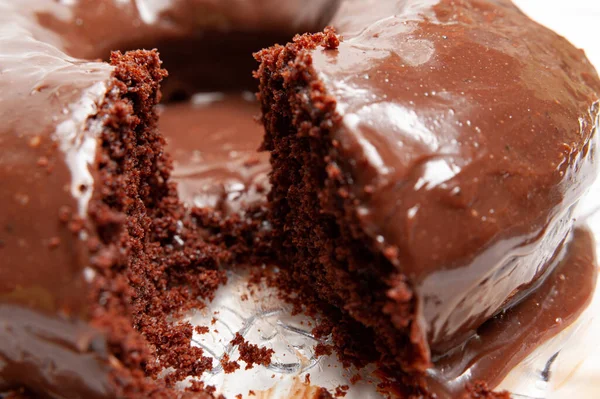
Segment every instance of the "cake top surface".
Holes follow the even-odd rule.
[[[566,190],[566,185],[579,165],[576,161],[589,151],[598,112],[599,79],[582,51],[575,49],[564,39],[530,20],[508,1],[384,1],[380,7],[370,7],[367,1],[347,1],[334,22],[344,40],[336,50],[318,49],[312,54],[313,66],[336,102],[343,121],[336,138],[355,172],[357,196],[362,200],[358,211],[366,230],[384,244],[401,247],[403,270],[418,280],[443,263],[448,268],[464,265],[463,257],[474,252],[473,247],[486,246],[494,239],[538,232],[558,210],[573,204],[594,174],[583,175],[583,180]],[[451,229],[439,229],[442,219]],[[349,19],[352,14],[362,18]]]
[[[332,132],[342,168],[352,176],[352,193],[357,200],[356,213],[362,228],[388,258],[415,286],[434,341],[459,330],[466,320],[476,326],[480,314],[489,317],[525,283],[534,281],[543,273],[549,257],[569,233],[570,210],[596,176],[594,151],[599,108],[600,80],[583,52],[555,33],[532,21],[509,1],[392,0],[380,2],[345,1],[332,23],[343,40],[336,49],[318,48],[310,52],[312,70],[334,100],[341,122]],[[489,296],[482,302],[473,294],[478,287],[489,285]],[[527,256],[528,267],[515,272],[519,262],[510,259]]]

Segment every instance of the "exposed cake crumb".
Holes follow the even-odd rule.
[[[334,347],[330,345],[320,343],[315,346],[314,351],[315,356],[318,357],[331,355],[333,353]]]
[[[350,378],[350,382],[353,386],[364,378],[362,376],[358,374],[355,374]]]
[[[482,382],[476,382],[475,384],[471,384],[467,386],[468,393],[463,396],[463,399],[510,399],[511,395],[506,391],[502,392],[494,392],[489,389],[486,383]]]
[[[224,354],[220,362],[223,368],[223,369],[226,374],[234,373],[236,370],[240,369],[240,366],[238,362],[230,360],[230,356],[228,354]]]
[[[240,360],[243,360],[247,364],[245,369],[247,370],[252,368],[256,364],[267,366],[271,363],[272,355],[275,353],[273,349],[261,348],[257,345],[248,343],[240,333],[236,333],[236,335],[230,344],[237,346],[240,356]]]
[[[209,333],[210,330],[209,327],[205,326],[197,326],[195,329],[196,333],[200,334],[198,335],[203,335]]]
[[[321,387],[320,386],[317,390],[316,394],[314,395],[314,399],[332,399],[333,397],[330,392],[326,389]]]
[[[157,130],[154,106],[160,98],[158,84],[166,75],[156,52],[138,51],[125,54],[114,52],[111,59],[115,69],[113,87],[92,123],[99,121],[103,124],[97,178],[104,189],[95,191],[89,205],[89,217],[96,227],[94,234],[88,234],[91,264],[96,273],[90,289],[90,303],[98,304],[91,308],[92,325],[107,332],[109,350],[118,366],[113,373],[114,386],[121,390],[119,396],[159,397],[174,388],[176,383],[188,377],[199,377],[212,367],[212,359],[205,356],[202,349],[191,345],[194,328],[188,323],[177,322],[178,316],[191,309],[202,309],[214,296],[215,290],[226,281],[225,273],[217,267],[232,258],[229,253],[202,240],[202,232],[184,206],[178,199],[175,185],[169,182],[172,163],[163,150],[164,139]],[[86,230],[86,224],[79,217],[70,217],[70,210],[60,208],[59,219],[69,222],[69,227],[75,235]],[[176,233],[185,246],[172,245]],[[166,368],[173,370],[161,379],[156,378]]]
[[[344,397],[346,396],[349,389],[349,386],[345,385],[343,385],[336,387],[336,388],[333,396],[337,398]]]

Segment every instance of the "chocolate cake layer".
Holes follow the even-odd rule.
[[[281,253],[299,282],[315,288],[318,295],[376,331],[382,356],[399,359],[407,371],[425,371],[435,358],[467,340],[484,321],[524,299],[551,270],[572,229],[574,205],[596,176],[596,134],[598,123],[600,80],[583,53],[556,34],[530,20],[509,1],[388,1],[346,1],[332,23],[343,39],[329,31],[322,35],[300,37],[285,47],[277,46],[259,53],[263,118],[267,131],[264,147],[272,153],[272,222],[280,238]]]

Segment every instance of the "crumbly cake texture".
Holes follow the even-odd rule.
[[[133,397],[172,397],[176,394],[172,389],[176,383],[189,376],[198,377],[213,365],[211,359],[204,357],[201,349],[190,346],[193,329],[190,324],[171,321],[191,309],[200,309],[212,298],[217,287],[226,282],[225,272],[218,267],[231,259],[230,253],[201,239],[203,231],[178,199],[175,185],[169,181],[171,162],[163,151],[164,139],[156,129],[157,119],[154,107],[160,99],[159,84],[166,75],[156,51],[135,51],[124,54],[112,53],[111,62],[115,69],[113,85],[97,116],[88,123],[102,123],[101,149],[97,158],[97,185],[89,209],[89,218],[95,228],[87,242],[92,266],[95,273],[89,294],[91,303],[90,316],[92,325],[106,332],[114,381],[120,396]],[[164,378],[156,378],[166,368],[174,369]],[[191,390],[205,390],[196,384]]]
[[[413,323],[414,305],[412,290],[381,252],[374,250],[369,238],[364,235],[355,219],[354,205],[347,178],[336,165],[343,165],[345,161],[336,155],[336,143],[330,139],[330,133],[340,121],[336,111],[336,100],[328,94],[311,67],[312,60],[308,51],[320,46],[335,48],[340,41],[333,30],[329,29],[322,34],[298,36],[289,44],[266,49],[255,55],[261,65],[255,76],[260,80],[260,96],[266,133],[263,149],[270,151],[273,170],[271,177],[273,188],[269,198],[272,206],[271,222],[276,233],[275,245],[283,263],[290,265],[291,278],[300,286],[313,287],[318,297],[375,331],[375,343],[381,354],[390,360],[399,359],[406,370],[423,369],[427,362],[426,349],[410,335]],[[393,293],[387,293],[392,279],[396,288]],[[387,313],[393,314],[395,325],[402,328],[394,328]],[[392,294],[395,300],[392,306],[388,299],[387,294]]]
[[[413,334],[414,306],[413,292],[405,277],[398,273],[387,259],[361,230],[355,217],[354,202],[349,190],[350,180],[336,165],[343,165],[345,161],[337,155],[335,141],[331,140],[329,134],[339,122],[335,99],[327,94],[311,65],[309,51],[318,47],[337,48],[340,39],[331,27],[321,33],[296,36],[292,42],[284,46],[277,45],[254,54],[260,66],[255,75],[259,82],[259,98],[263,104],[262,115],[266,133],[262,149],[270,152],[273,170],[271,176],[272,190],[269,195],[274,253],[285,267],[277,276],[270,275],[266,278],[281,289],[283,299],[294,304],[294,311],[325,315],[325,320],[312,332],[318,337],[332,336],[337,355],[345,365],[363,366],[371,362],[378,362],[383,380],[378,389],[385,394],[393,393],[406,398],[433,398],[420,371],[427,367],[427,350]],[[510,397],[508,393],[494,393],[482,382],[469,387],[465,398],[505,399]],[[398,362],[407,373],[397,367]]]
[[[207,208],[193,207],[190,211],[197,225],[205,231],[205,241],[221,247],[229,252],[233,258],[233,263],[238,264],[258,265],[269,262],[273,259],[272,237],[273,231],[269,228],[265,228],[265,222],[267,218],[268,211],[266,204],[253,206],[246,210],[243,215],[236,214],[226,215],[217,210]]]
[[[237,345],[240,356],[240,360],[243,360],[246,364],[245,370],[251,369],[256,363],[267,367],[271,362],[271,358],[274,353],[273,349],[261,348],[254,344],[248,343],[242,335],[238,332],[230,343],[236,347]]]
[[[195,380],[184,394],[174,386],[188,377],[200,377],[214,366],[211,358],[205,357],[202,349],[190,345],[194,330],[191,324],[177,321],[189,311],[202,309],[214,296],[216,289],[227,281],[222,265],[243,262],[259,262],[271,253],[267,232],[260,228],[264,220],[265,208],[250,209],[245,216],[235,215],[226,217],[218,212],[201,208],[188,208],[179,200],[176,186],[170,178],[173,163],[164,151],[165,140],[158,130],[155,106],[161,99],[160,83],[167,75],[156,51],[138,51],[124,53],[114,52],[111,57],[114,73],[107,96],[96,115],[88,121],[90,128],[102,125],[95,168],[96,180],[93,196],[88,208],[89,223],[75,216],[72,210],[62,209],[60,219],[76,234],[85,233],[93,279],[89,289],[90,324],[105,333],[112,380],[118,397],[139,398],[171,398],[176,397],[213,398],[215,389]],[[239,335],[232,343],[239,346],[241,359],[251,368],[256,364],[268,365],[273,352],[248,343]],[[234,370],[239,364],[223,359]],[[165,368],[171,370],[163,376]]]
[[[468,393],[464,395],[463,399],[511,399],[511,395],[506,391],[497,393],[490,390],[485,383],[479,382],[468,386],[467,389]]]
[[[274,254],[285,267],[277,275],[268,275],[266,279],[279,288],[282,298],[294,305],[294,313],[320,314],[326,318],[312,331],[316,337],[332,337],[336,353],[344,365],[362,367],[369,363],[394,364],[399,358],[405,364],[422,361],[418,348],[414,349],[409,340],[412,311],[412,294],[409,286],[398,296],[407,298],[403,305],[407,329],[401,332],[391,328],[385,315],[373,310],[382,307],[386,290],[385,278],[392,274],[392,267],[383,257],[364,247],[365,237],[352,237],[360,231],[339,231],[335,218],[354,223],[343,208],[353,206],[340,171],[326,168],[325,162],[330,159],[333,145],[328,139],[328,132],[338,123],[335,99],[327,95],[324,88],[310,69],[311,58],[304,52],[320,46],[333,49],[340,44],[334,30],[329,28],[322,33],[298,36],[285,46],[276,46],[259,52],[254,55],[261,64],[255,75],[259,82],[259,98],[262,104],[273,104],[277,106],[262,110],[266,134],[262,149],[271,152],[272,174],[272,190],[269,195]],[[393,392],[408,398],[428,398],[429,394],[422,379],[399,372],[395,369],[393,382],[384,381],[377,387],[382,393]],[[331,349],[320,347],[317,354],[327,354]],[[380,353],[371,349],[374,341]],[[364,268],[369,264],[378,266],[372,269]],[[353,309],[353,316],[346,311],[349,307]],[[323,208],[333,213],[325,214]]]
[[[176,383],[189,376],[199,377],[214,365],[201,349],[190,346],[193,329],[190,324],[173,322],[173,317],[192,309],[200,309],[212,298],[217,287],[227,281],[221,265],[246,259],[253,264],[272,255],[273,236],[259,230],[265,210],[252,212],[245,218],[235,216],[228,218],[207,209],[187,209],[178,199],[175,185],[170,182],[171,162],[163,150],[164,139],[156,128],[157,122],[154,106],[160,99],[159,83],[166,75],[156,52],[137,51],[124,54],[114,53],[111,60],[115,68],[114,86],[96,117],[90,123],[103,123],[102,146],[97,162],[97,188],[89,209],[89,217],[96,229],[88,241],[91,264],[96,273],[90,293],[91,323],[107,333],[114,382],[121,396],[167,398],[179,395],[174,389]],[[372,332],[338,310],[337,306],[331,306],[298,289],[297,275],[283,273],[276,276],[277,284],[282,291],[299,294],[295,301],[297,309],[326,315],[327,319],[315,332],[321,336],[332,335],[337,343],[336,348],[347,364],[363,365],[376,359],[365,356],[364,346],[375,338]],[[231,343],[239,347],[241,358],[249,368],[256,364],[268,365],[273,352],[248,343],[238,334]],[[404,374],[405,383],[401,388],[406,397],[418,397],[427,393],[413,380]],[[213,397],[214,389],[197,382],[187,389],[200,397]],[[314,44],[337,40],[332,33],[310,37]],[[240,367],[238,363],[223,358],[224,364],[231,373]],[[163,378],[157,378],[167,366],[175,370]],[[78,232],[76,219],[70,221],[73,230]],[[326,390],[321,390],[322,397],[330,397]],[[331,348],[323,348],[323,353],[329,353]],[[382,392],[388,388],[382,384]]]

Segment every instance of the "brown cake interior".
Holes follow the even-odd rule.
[[[379,355],[383,367],[394,376],[402,397],[505,397],[509,394],[493,394],[481,383],[470,386],[468,381],[487,380],[493,386],[499,384],[509,370],[499,373],[504,363],[523,360],[542,339],[531,344],[506,340],[501,344],[489,339],[489,326],[504,318],[514,320],[515,302],[531,304],[531,280],[515,279],[515,287],[499,300],[497,308],[472,330],[455,341],[454,352],[459,357],[473,345],[490,346],[462,365],[461,373],[446,373],[450,368],[439,359],[447,357],[448,347],[433,347],[423,333],[429,326],[428,314],[423,312],[423,304],[433,297],[424,294],[415,275],[422,271],[419,262],[412,270],[401,262],[403,248],[413,249],[409,219],[411,210],[399,187],[408,187],[407,192],[417,192],[418,179],[404,181],[402,174],[387,173],[402,168],[395,162],[404,152],[419,157],[418,151],[394,142],[397,133],[419,136],[418,128],[394,126],[388,129],[393,112],[380,114],[374,110],[392,103],[394,112],[406,104],[414,106],[413,89],[427,82],[443,87],[445,73],[436,68],[441,63],[433,56],[431,64],[417,64],[411,73],[394,75],[410,63],[398,65],[399,53],[373,47],[373,41],[380,40],[391,47],[405,40],[410,43],[413,36],[403,37],[402,23],[390,22],[389,26],[378,23],[342,43],[330,28],[322,34],[297,36],[292,43],[263,50],[255,55],[261,65],[255,76],[260,80],[259,94],[266,133],[263,149],[271,154],[270,218],[274,231],[274,251],[286,268],[283,273],[285,286],[302,290],[300,302],[322,308],[336,320],[324,332],[331,332],[343,356],[351,348],[360,348],[357,354]],[[551,185],[545,181],[539,190],[533,178],[516,198],[534,198],[532,193],[541,192],[540,199],[531,201],[536,207],[552,209],[554,199],[561,196],[568,205],[569,196],[583,195],[575,182],[596,174],[592,167],[586,174],[583,167],[572,187],[555,195],[545,189]],[[431,217],[432,235],[420,234],[424,241],[419,253],[440,260],[427,241],[435,242],[436,231],[456,231],[456,241],[461,242],[462,234],[476,234],[470,226],[453,226],[454,221],[442,212]],[[477,295],[464,291],[470,299],[461,301],[465,314],[474,315],[478,306],[496,295],[490,275],[483,272]],[[510,270],[512,260],[523,271],[535,270],[538,260],[511,258],[500,250],[497,262],[501,271]],[[436,279],[435,292],[459,290],[463,276],[457,273]],[[580,116],[578,133],[577,119],[569,120],[564,136],[593,137],[595,129],[588,129]],[[521,144],[529,132],[507,131],[495,125],[488,135]],[[578,104],[580,114],[596,119],[594,91],[585,89],[590,94],[588,101]],[[541,244],[526,254],[552,254],[563,245],[540,240]],[[572,52],[570,45],[558,41],[553,33],[545,32],[550,50]],[[529,170],[542,166],[537,176],[564,177],[554,166],[546,170],[546,161],[537,161]],[[531,105],[530,111],[538,106],[540,121],[547,122],[551,114],[547,103]],[[407,234],[396,234],[392,245],[377,226],[386,225],[393,234],[406,228]],[[484,152],[485,166],[497,167],[497,157]],[[460,264],[441,261],[436,270],[447,271]],[[534,276],[545,288],[557,282],[551,278]],[[588,143],[584,140],[576,145],[585,157],[589,154]],[[570,241],[571,215],[567,213],[564,233]],[[554,224],[548,223],[540,237],[552,237]],[[523,205],[509,196],[506,200],[511,211]],[[356,334],[338,334],[343,324],[352,326]],[[446,198],[438,192],[422,190],[441,202]],[[480,263],[492,270],[496,260],[492,257]],[[442,296],[437,304],[451,307],[455,303]],[[454,129],[434,124],[429,133]],[[482,96],[473,100],[476,109],[489,99]],[[552,271],[557,264],[550,259],[540,263]],[[540,155],[554,144],[544,141],[540,148]],[[476,175],[470,182],[479,182],[479,165],[471,170]],[[522,350],[519,356],[508,355],[509,348]],[[568,248],[568,261],[577,264],[572,259],[574,245]],[[524,335],[536,336],[522,322]],[[556,76],[557,82],[572,83],[564,76]],[[419,256],[408,250],[408,263]],[[395,116],[410,125],[402,111]],[[525,317],[537,317],[540,312],[537,308]],[[488,376],[479,367],[481,362],[487,364]],[[575,304],[570,313],[575,314],[583,307]],[[466,124],[481,113],[472,111]],[[502,152],[513,147],[501,145],[495,148]],[[422,207],[427,201],[417,196],[417,204]],[[531,23],[530,29],[539,33],[540,26]],[[480,216],[474,209],[465,219]],[[370,154],[378,166],[370,169]],[[448,48],[441,35],[439,48]],[[414,75],[413,86],[403,84]],[[497,198],[487,191],[481,198]],[[584,61],[573,69],[588,67]],[[380,22],[394,20],[382,15]],[[499,322],[498,332],[508,326]],[[377,223],[369,218],[377,212]],[[586,293],[594,290],[578,285]],[[453,241],[442,247],[451,250]],[[539,61],[533,53],[531,64]],[[588,280],[596,281],[593,271]],[[521,221],[529,228],[535,224]],[[510,75],[510,82],[520,81]],[[526,150],[531,155],[537,148]]]
[[[137,51],[124,54],[113,53],[111,61],[115,67],[114,86],[96,118],[88,123],[102,123],[101,150],[98,154],[96,188],[89,209],[89,216],[96,228],[88,240],[91,264],[95,271],[90,296],[92,324],[108,332],[108,341],[111,363],[115,369],[114,381],[126,396],[155,396],[187,376],[199,376],[212,366],[210,359],[203,357],[201,349],[190,346],[193,331],[190,324],[176,322],[176,317],[193,308],[202,308],[205,300],[210,300],[216,288],[226,281],[225,272],[219,268],[221,262],[229,261],[229,253],[203,241],[202,231],[177,197],[176,187],[170,180],[171,162],[164,152],[164,138],[158,131],[154,105],[160,100],[159,84],[166,75],[156,52]],[[163,369],[171,367],[175,370],[155,385],[146,381],[145,376],[156,378]]]
[[[263,111],[263,120],[267,131],[264,146],[272,155],[273,172],[271,178],[273,189],[270,195],[273,228],[279,233],[276,244],[283,263],[290,266],[290,279],[298,282],[299,287],[313,287],[315,293],[307,293],[307,299],[317,294],[320,299],[350,315],[376,333],[372,342],[392,359],[400,359],[406,369],[423,369],[426,363],[421,347],[411,339],[413,304],[411,287],[400,283],[404,280],[380,252],[372,250],[373,243],[361,231],[355,219],[353,200],[347,187],[351,183],[341,170],[328,164],[340,165],[345,161],[336,155],[336,143],[331,140],[329,132],[338,124],[334,99],[328,96],[310,66],[310,56],[302,57],[303,52],[320,44],[335,47],[338,39],[331,31],[323,34],[300,37],[284,47],[279,46],[258,53],[257,57],[262,63],[257,75],[260,79],[260,93],[262,104],[276,104]],[[395,329],[389,322],[389,317],[383,312],[393,306]],[[280,65],[290,65],[282,74]],[[393,293],[388,292],[392,283],[396,287]],[[395,300],[391,303],[388,296],[392,296]]]

